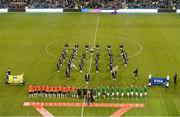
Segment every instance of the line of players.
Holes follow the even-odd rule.
[[[122,58],[124,66],[126,67],[128,63],[128,58],[127,54],[124,49],[124,45],[119,45],[120,51],[120,55]]]
[[[35,97],[55,98],[63,98],[67,97],[75,99],[82,98],[89,96],[91,100],[91,102],[95,100],[95,99],[100,100],[101,98],[109,100],[112,99],[117,99],[122,98],[122,100],[125,96],[129,98],[132,97],[137,97],[135,98],[141,97],[139,98],[147,97],[147,91],[148,91],[146,86],[142,87],[140,85],[139,89],[137,86],[130,85],[132,86],[123,87],[123,86],[119,88],[118,86],[106,86],[102,85],[101,87],[99,86],[96,87],[98,88],[89,88],[87,89],[86,87],[82,88],[77,88],[74,86],[49,86],[29,85],[28,89],[29,95],[30,98]],[[126,88],[126,93],[125,91]]]
[[[75,90],[77,90],[75,86],[50,86],[42,85],[44,86],[36,85],[29,85],[28,89],[29,95],[30,98],[35,97],[44,97],[49,98],[60,97],[58,98],[62,97],[73,96],[71,95],[77,91]]]
[[[59,58],[57,65],[57,69],[59,73],[62,67],[63,62],[65,61],[68,50],[69,45],[68,44],[67,42],[65,45],[65,49],[63,49],[62,53]]]
[[[111,45],[107,45],[107,48],[110,62],[110,71],[112,75],[113,80],[116,81],[116,76],[117,72],[116,72],[118,68],[117,67],[119,66],[115,67],[113,65],[113,55],[111,49]]]
[[[76,67],[73,63],[77,55],[79,47],[80,46],[76,43],[70,58],[68,62],[68,64],[66,70],[66,76],[67,80],[71,80],[70,79],[71,70],[72,66]]]
[[[137,86],[130,85],[132,86],[127,86],[126,89],[126,93],[125,91],[125,87],[122,86],[120,90],[118,86],[113,86],[115,85],[111,86],[113,87],[107,86],[102,85],[101,87],[99,86],[96,88],[90,88],[89,93],[90,91],[90,96],[92,101],[91,102],[95,100],[95,99],[100,100],[101,98],[109,100],[111,99],[114,100],[112,99],[117,99],[122,98],[123,100],[126,95],[127,98],[131,98],[136,97],[136,100],[139,96],[141,98],[145,97],[146,99],[147,95],[147,91],[148,91],[146,86],[142,87],[140,85],[139,89]],[[85,88],[82,89],[78,88],[77,90],[77,94],[79,98],[81,96],[79,95],[87,96],[88,94],[88,90]]]
[[[105,99],[107,98],[108,100],[113,99],[117,98],[115,99],[117,99],[121,97],[123,99],[125,96],[125,87],[122,86],[120,90],[118,86],[114,86],[110,87],[111,86],[104,86],[104,85],[100,87],[98,86],[96,90],[97,94],[97,99],[100,99],[102,96],[104,100]],[[147,88],[145,85],[143,89],[140,85],[139,89],[137,86],[130,85],[132,86],[127,86],[126,89],[126,97],[137,97],[135,98],[141,97],[139,98],[147,97]],[[121,96],[120,94],[121,92]]]

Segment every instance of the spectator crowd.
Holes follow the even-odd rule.
[[[0,0],[0,8],[7,8],[8,7],[7,3],[9,2],[6,0]]]
[[[105,9],[117,9],[122,8],[131,9],[144,8],[148,9],[159,8],[178,9],[180,8],[180,0],[0,0],[0,8],[26,8],[24,7],[33,8],[71,8],[75,9],[80,8],[89,8],[100,9],[98,8]]]

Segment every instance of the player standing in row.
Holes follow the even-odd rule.
[[[114,84],[111,88],[111,96],[114,101],[115,92],[115,89]]]
[[[130,95],[130,87],[128,85],[127,88],[126,87],[127,90],[126,92],[128,99]]]
[[[122,85],[121,90],[121,97],[123,101],[124,98],[124,87]]]
[[[106,92],[105,90],[108,100],[110,100],[110,96],[111,92],[110,94],[111,91],[109,86],[108,86],[105,88]]]
[[[97,96],[100,101],[101,93],[101,89],[98,85],[97,88]]]
[[[147,97],[147,88],[145,84],[144,89],[144,96]]]
[[[139,87],[135,86],[135,91],[136,101],[138,97],[138,88]]]
[[[131,96],[132,98],[134,95],[134,88],[132,84],[130,88]]]
[[[116,86],[116,100],[118,100],[119,96],[119,88],[120,87]]]
[[[105,86],[103,84],[101,88],[102,92],[102,95],[105,100],[106,97],[106,93]]]

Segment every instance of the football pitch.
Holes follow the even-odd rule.
[[[90,69],[91,72],[90,87],[97,87],[97,85],[114,85],[125,86],[129,85],[140,86],[148,85],[148,75],[151,74],[158,77],[163,77],[170,76],[170,86],[167,88],[160,86],[156,86],[148,87],[148,97],[143,99],[127,98],[116,100],[96,100],[95,103],[113,103],[144,104],[144,108],[134,108],[125,113],[124,116],[180,116],[180,87],[178,78],[176,86],[173,82],[173,76],[175,72],[180,73],[180,15],[174,14],[123,14],[115,15],[109,14],[73,13],[51,14],[43,14],[9,13],[5,14],[0,14],[0,116],[41,116],[41,114],[32,107],[27,107],[23,106],[24,102],[66,102],[83,103],[83,99],[59,98],[29,98],[27,88],[29,84],[40,85],[67,85],[79,87],[86,87],[84,76],[86,72]],[[109,116],[119,109],[118,108],[74,107],[45,107],[49,112],[55,116],[83,116]],[[84,44],[94,45],[99,44],[100,48],[99,73],[96,73],[95,66],[95,57],[94,55],[91,62],[91,54],[87,54],[86,62],[83,69],[83,73],[80,74],[78,66],[84,49]],[[9,67],[14,75],[24,73],[26,82],[25,86],[10,85],[8,86],[5,85],[6,76],[6,72]],[[73,48],[77,42],[79,45],[79,50],[74,63],[78,68],[78,69],[72,69],[71,78],[70,82],[66,80],[65,70]],[[113,82],[109,67],[109,60],[107,48],[107,45],[111,45],[115,66],[119,66],[117,73],[117,80]],[[67,55],[67,59],[64,63],[61,71],[57,73],[56,65],[66,42],[69,44],[70,49]],[[124,67],[120,56],[119,45],[123,43],[129,58],[128,66]],[[133,72],[136,67],[139,71],[139,78],[135,81]]]

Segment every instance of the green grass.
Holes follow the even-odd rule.
[[[100,73],[96,75],[95,71],[94,58],[92,65],[91,74],[92,78],[90,82],[90,86],[95,87],[97,84],[116,85],[124,86],[132,84],[139,86],[147,85],[148,74],[165,77],[170,74],[170,86],[168,89],[160,87],[153,87],[149,88],[149,95],[147,100],[127,100],[111,101],[114,103],[144,103],[145,107],[141,109],[132,109],[125,114],[125,116],[180,116],[180,86],[179,84],[175,86],[172,79],[174,72],[180,73],[179,69],[180,63],[180,22],[179,20],[180,16],[175,14],[124,14],[120,15],[100,14],[65,13],[59,14],[36,14],[14,13],[10,13],[6,14],[0,14],[0,116],[41,116],[33,107],[23,107],[23,102],[28,101],[47,101],[66,102],[73,101],[70,99],[39,99],[41,98],[31,99],[28,98],[27,88],[28,84],[34,84],[63,85],[63,84],[79,86],[85,86],[84,73],[88,71],[89,66],[89,62],[86,62],[83,75],[73,69],[71,77],[71,81],[66,82],[65,73],[66,61],[63,65],[63,71],[59,74],[56,70],[56,66],[57,58],[48,55],[45,49],[48,44],[57,39],[57,41],[48,46],[48,51],[57,56],[59,56],[66,41],[72,48],[76,42],[80,44],[80,47],[75,64],[79,63],[84,47],[86,43],[92,45],[96,27],[98,15],[100,16],[100,19],[97,33],[96,44],[100,44]],[[8,67],[11,68],[12,74],[25,73],[26,86],[5,86],[5,73]],[[112,44],[112,51],[116,60],[114,64],[119,66],[117,82],[114,83],[109,72],[107,49],[106,48],[107,44]],[[46,107],[54,116],[81,116],[81,108]],[[130,58],[128,68],[123,68],[119,55],[119,44],[123,43],[129,56],[136,54],[140,48],[134,41],[139,43],[143,49],[141,53],[134,57]],[[117,109],[109,108],[84,108],[84,116],[108,116]],[[140,78],[136,81],[132,78],[133,76],[132,72],[137,67],[140,73]],[[84,102],[81,98],[80,100],[75,100],[75,102]],[[87,55],[88,61],[90,61],[90,55]],[[102,100],[99,102],[107,102],[109,101]],[[68,52],[68,59],[70,55]]]

